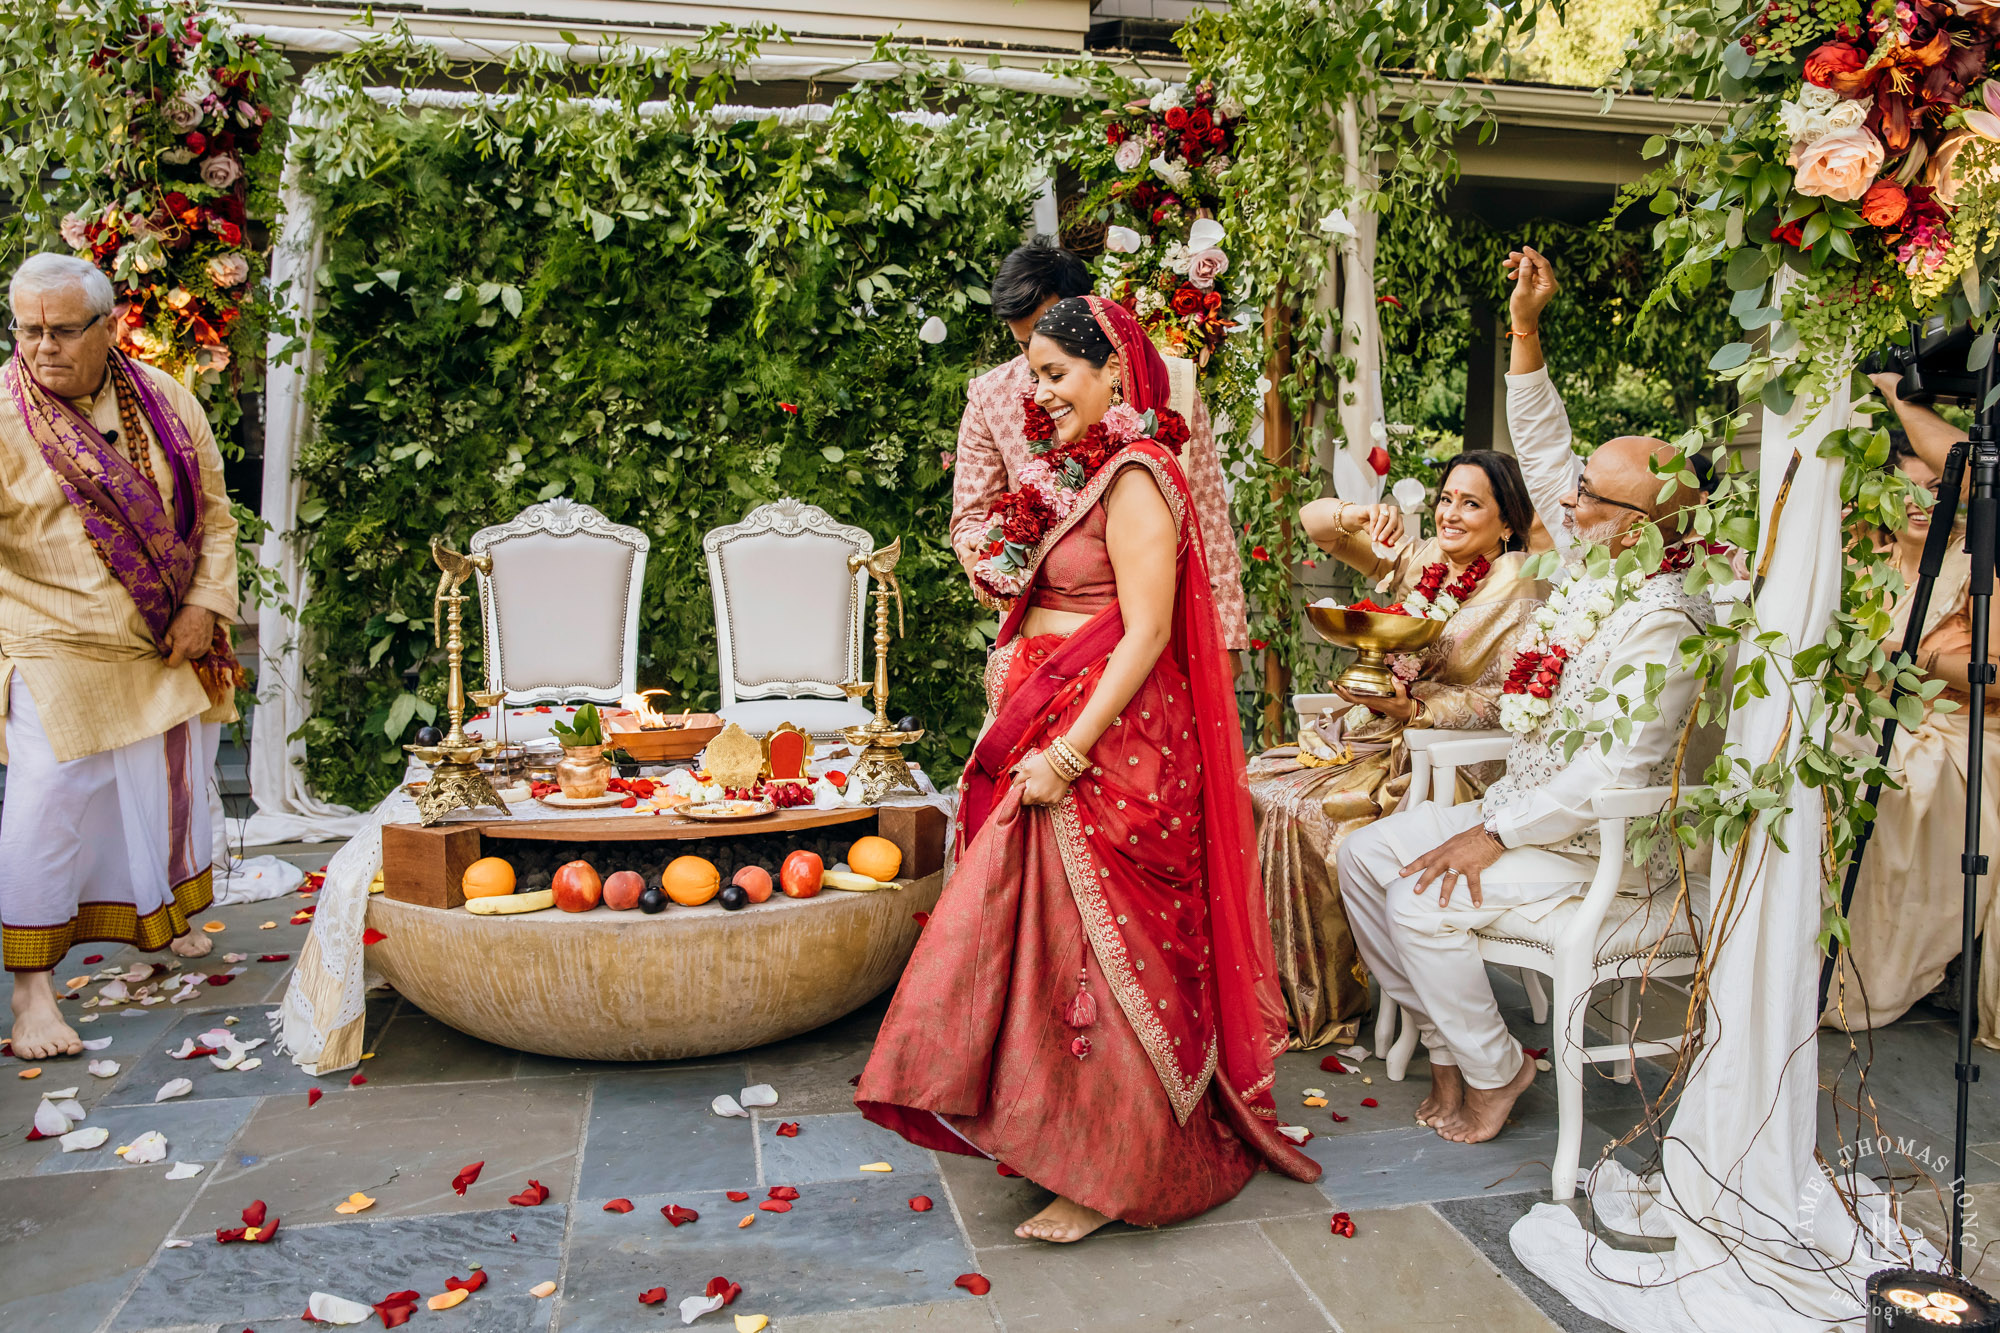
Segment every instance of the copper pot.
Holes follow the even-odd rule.
[[[555,778],[563,795],[572,799],[592,799],[605,795],[613,767],[602,757],[606,745],[563,746],[564,757],[555,765]]]

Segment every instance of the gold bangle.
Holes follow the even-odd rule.
[[[1048,748],[1051,764],[1059,775],[1069,782],[1073,782],[1089,768],[1088,760],[1068,743],[1066,737],[1056,737]]]

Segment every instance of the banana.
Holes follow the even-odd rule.
[[[854,873],[831,870],[822,871],[822,883],[824,887],[854,892],[868,892],[886,888],[898,887],[893,882],[887,883]]]
[[[554,907],[553,889],[466,899],[465,906],[469,913],[484,915],[506,915],[528,913]]]

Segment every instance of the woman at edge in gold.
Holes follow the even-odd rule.
[[[1497,726],[1497,700],[1519,636],[1545,595],[1545,586],[1522,574],[1534,511],[1513,458],[1483,449],[1453,458],[1434,509],[1437,537],[1405,541],[1401,511],[1392,505],[1364,506],[1327,498],[1305,505],[1300,519],[1319,547],[1376,583],[1375,601],[1390,606],[1434,586],[1432,615],[1450,610],[1453,591],[1463,594],[1437,643],[1417,654],[1391,656],[1399,691],[1393,700],[1341,694],[1355,708],[1329,712],[1303,727],[1300,746],[1275,748],[1250,762],[1249,777],[1278,966],[1295,1048],[1308,1049],[1352,1038],[1369,989],[1341,902],[1334,856],[1345,837],[1395,809],[1408,786],[1409,758],[1401,737],[1406,728],[1482,729]]]

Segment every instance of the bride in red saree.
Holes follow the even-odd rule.
[[[1063,299],[1038,320],[1028,356],[1038,384],[1027,414],[1038,457],[994,512],[988,550],[974,572],[984,594],[1012,602],[985,674],[990,717],[961,782],[956,868],[904,974],[857,1090],[862,1113],[924,1148],[995,1158],[1059,1197],[1016,1231],[1021,1237],[1071,1242],[1113,1218],[1144,1226],[1179,1222],[1234,1197],[1262,1166],[1311,1182],[1321,1169],[1278,1130],[1271,1085],[1288,1036],[1259,873],[1237,708],[1210,593],[1203,543],[1175,451],[1187,428],[1167,407],[1167,368],[1135,320],[1119,305],[1091,297]]]

